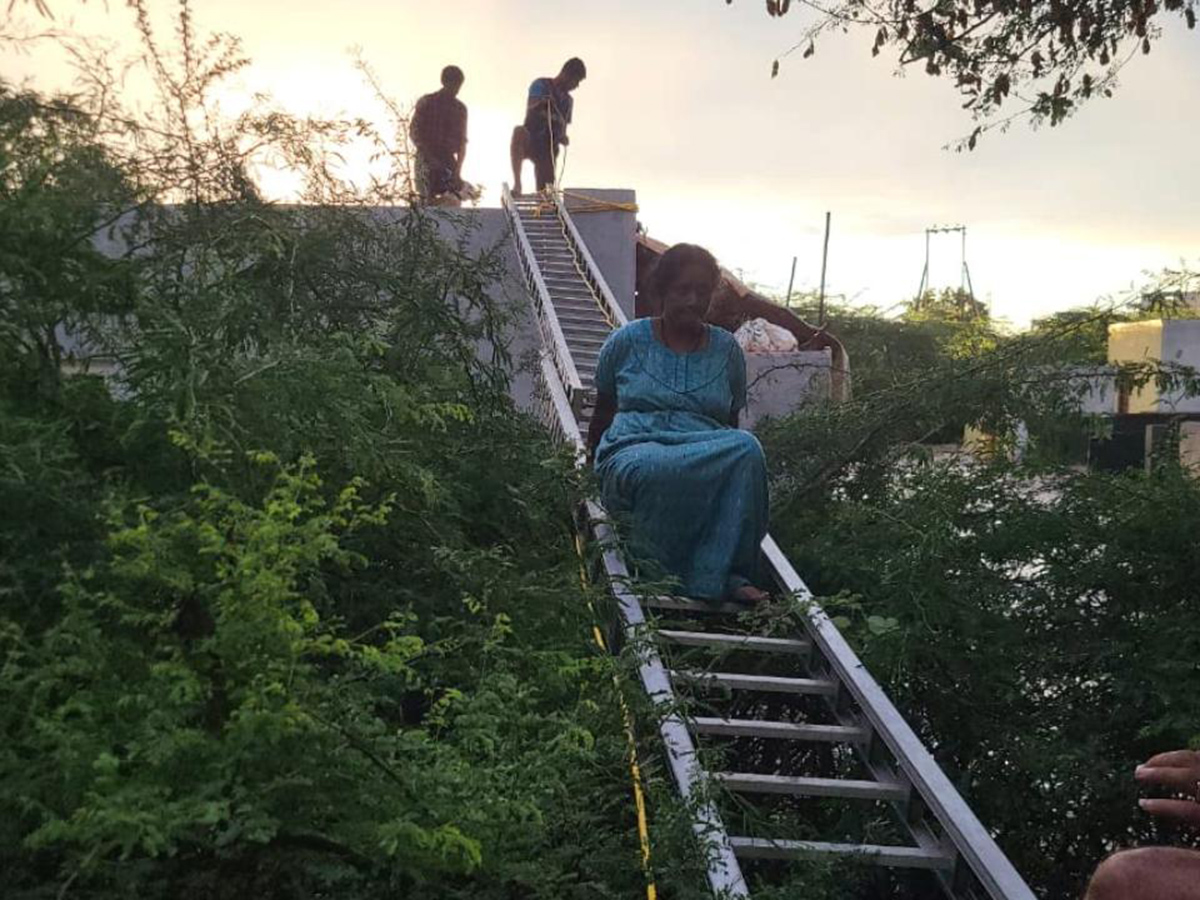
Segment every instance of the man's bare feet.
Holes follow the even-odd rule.
[[[730,596],[737,601],[747,603],[759,603],[768,600],[770,595],[766,592],[752,585],[740,585],[732,591]]]

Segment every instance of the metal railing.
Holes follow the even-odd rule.
[[[817,657],[813,660],[838,687],[828,700],[832,713],[842,724],[856,726],[863,736],[853,749],[878,782],[907,786],[906,799],[893,801],[894,810],[919,849],[946,855],[951,864],[932,873],[949,897],[962,898],[981,894],[994,900],[1033,900],[1035,896],[819,604],[770,534],[762,541],[762,554],[778,587],[798,600],[797,609]],[[630,577],[603,509],[591,499],[583,505],[588,528],[601,548],[601,564],[618,609],[625,638],[637,649],[640,681],[651,699],[665,713],[659,727],[672,775],[684,800],[693,804],[694,830],[709,850],[707,877],[714,896],[735,898],[750,896],[734,848],[704,785],[706,774],[698,762],[693,737],[679,712],[668,672],[651,640],[642,604],[630,587]],[[543,357],[540,373],[541,411],[553,433],[577,451],[581,465],[584,445],[576,418],[578,412],[560,378],[560,368]],[[626,321],[563,207],[558,213],[586,268],[596,274],[598,294]],[[525,242],[529,263],[536,270],[536,260]],[[541,294],[540,303],[549,306],[549,294]],[[566,341],[559,344],[570,362]],[[775,843],[764,838],[757,843],[769,846]],[[519,243],[525,232],[517,231]]]
[[[581,265],[581,273],[592,289],[595,296],[599,299],[602,308],[616,329],[626,324],[628,320],[623,310],[613,294],[594,259],[588,250],[570,214],[566,201],[559,192],[555,192],[554,200],[559,219],[563,226],[565,236]]]
[[[637,650],[639,679],[648,696],[665,713],[659,724],[659,733],[665,747],[668,765],[681,796],[693,809],[693,831],[707,852],[707,879],[714,896],[733,900],[750,896],[747,886],[724,824],[714,804],[703,796],[704,771],[698,762],[697,750],[690,732],[676,708],[677,702],[666,667],[649,637],[648,626],[641,603],[629,586],[632,581],[603,508],[593,500],[587,500],[583,510],[589,528],[602,551],[601,561],[610,591],[617,604],[625,640]],[[541,410],[554,434],[577,451],[578,462],[582,466],[584,443],[564,389],[553,366],[543,358],[540,373]]]
[[[547,287],[543,278],[531,245],[507,184],[502,187],[502,204],[508,213],[518,251],[518,257],[527,286],[534,300],[536,316],[545,348],[549,353],[562,385],[566,390],[570,408],[578,413],[585,399],[583,385],[570,352]]]
[[[1034,900],[1034,894],[902,716],[821,607],[770,534],[763,540],[762,551],[778,587],[802,602],[804,627],[833,678],[861,710],[861,719],[835,698],[831,704],[838,718],[868,727],[871,738],[857,749],[866,767],[876,775],[909,782],[920,802],[909,801],[896,810],[917,844],[928,850],[938,846],[955,858],[951,871],[936,874],[949,895],[961,897],[962,889],[972,878],[992,900]],[[886,771],[877,753],[884,748],[891,754],[899,771]],[[939,836],[925,824],[925,812],[932,816],[943,833]],[[883,748],[872,746],[876,736]]]

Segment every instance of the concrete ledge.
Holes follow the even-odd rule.
[[[751,429],[764,418],[771,417],[778,418],[794,412],[803,405],[827,400],[830,395],[831,369],[830,356],[828,350],[768,354],[745,354],[747,366],[748,408],[743,414],[742,427]]]

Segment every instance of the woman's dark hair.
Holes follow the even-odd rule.
[[[714,291],[720,282],[720,268],[713,255],[703,247],[687,243],[680,243],[672,246],[661,256],[649,274],[646,283],[647,290],[654,303],[660,304],[670,284],[681,275],[685,268],[694,264],[704,266],[709,272]]]
[[[452,87],[460,85],[464,82],[465,77],[463,72],[457,65],[449,65],[444,67],[441,73],[441,84],[445,87]]]

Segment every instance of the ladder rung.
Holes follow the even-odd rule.
[[[951,869],[955,860],[951,856],[915,847],[785,840],[743,837],[729,837],[730,845],[739,857],[749,858],[790,860],[833,856],[852,857],[863,862],[890,867],[900,867],[930,869]]]
[[[717,772],[712,775],[730,790],[744,792],[785,794],[797,796],[809,796],[896,801],[905,801],[909,795],[909,789],[905,784],[882,782],[871,780],[838,779],[726,772]]]
[[[682,598],[666,596],[654,596],[643,599],[643,603],[651,608],[702,613],[738,613],[745,612],[752,607],[746,605],[727,602],[711,602],[690,600]]]
[[[823,725],[766,720],[736,719],[713,717],[698,717],[691,720],[696,733],[712,735],[740,737],[755,737],[818,742],[863,743],[869,738],[867,729],[855,726]]]
[[[812,646],[808,640],[764,637],[742,635],[670,630],[663,629],[656,632],[659,637],[668,641],[682,645],[715,648],[733,651],[752,651],[778,653],[806,654]]]
[[[742,690],[800,694],[836,695],[838,689],[836,683],[827,680],[720,672],[688,671],[671,671],[672,678],[689,683],[727,687],[734,690]]]
[[[567,327],[563,327],[564,334],[569,344],[573,345],[577,344],[591,346],[597,349],[601,348],[609,335],[606,333],[593,333],[581,331]]]
[[[606,328],[610,327],[594,299],[590,295],[585,297],[565,297],[560,293],[555,291],[551,293],[551,299],[557,309],[561,308],[564,313],[579,318],[586,318]]]

